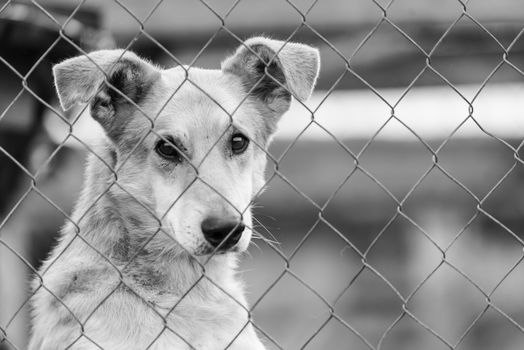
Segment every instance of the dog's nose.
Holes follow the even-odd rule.
[[[242,222],[232,219],[226,219],[211,217],[204,220],[201,225],[202,232],[206,240],[214,247],[220,246],[219,250],[227,250],[235,245],[240,239],[245,226]]]

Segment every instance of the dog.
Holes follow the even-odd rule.
[[[33,284],[31,350],[83,349],[231,349],[236,350],[265,349],[255,330],[241,284],[235,274],[239,254],[247,249],[253,232],[250,208],[254,199],[263,188],[267,148],[283,114],[289,109],[292,97],[303,102],[310,97],[318,76],[320,63],[318,50],[307,45],[280,41],[262,37],[254,37],[243,42],[233,54],[222,62],[220,69],[213,70],[182,66],[162,69],[128,51],[104,50],[68,59],[52,67],[60,105],[66,110],[77,104],[88,104],[91,116],[102,126],[104,133],[88,157],[83,188],[70,218],[63,227],[58,244],[43,264]]]

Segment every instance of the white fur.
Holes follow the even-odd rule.
[[[266,115],[260,112],[260,101],[248,96],[241,77],[226,71],[176,67],[162,71],[129,52],[123,55],[133,66],[119,77],[121,84],[142,84],[143,89],[127,89],[140,108],[140,113],[131,103],[112,96],[102,83],[109,79],[123,51],[99,51],[84,57],[69,59],[54,68],[56,86],[62,106],[67,109],[76,103],[99,99],[107,103],[91,105],[93,116],[102,124],[107,134],[89,157],[83,190],[72,215],[74,223],[66,223],[57,246],[43,265],[33,286],[36,292],[32,302],[34,319],[30,350],[83,349],[178,349],[218,350],[227,347],[234,350],[265,349],[252,326],[241,282],[235,276],[238,252],[246,251],[252,234],[250,204],[264,183],[265,151],[269,139]],[[302,100],[310,96],[318,71],[318,51],[303,45],[288,43],[279,55],[286,80],[294,95]],[[238,243],[227,252],[212,256],[200,227],[203,220],[211,215],[239,216],[247,227]],[[161,137],[171,137],[183,147],[184,160],[178,162],[166,161],[154,151]],[[252,141],[247,150],[240,155],[232,155],[228,149],[233,127]],[[261,43],[276,51],[282,43],[264,38],[253,38],[245,43]],[[147,87],[147,95],[133,96],[141,91]],[[228,62],[239,60],[238,52]],[[142,111],[148,112],[149,120],[142,116]],[[153,133],[148,131],[154,119]],[[156,74],[143,74],[143,69]]]

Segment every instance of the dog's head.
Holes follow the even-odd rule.
[[[250,205],[263,186],[267,146],[282,114],[289,109],[292,97],[302,101],[308,99],[315,84],[319,69],[319,56],[317,50],[309,46],[257,37],[245,41],[233,55],[224,61],[220,70],[209,70],[179,66],[171,69],[160,69],[132,53],[119,50],[98,51],[64,61],[54,67],[55,83],[62,108],[67,109],[78,103],[89,103],[91,115],[104,129],[116,156],[115,164],[119,187],[152,209],[168,229],[170,235],[188,252],[195,255],[204,255],[215,251],[242,251],[247,248],[252,234]]]

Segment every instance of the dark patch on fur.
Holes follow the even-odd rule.
[[[251,46],[250,50],[245,49],[240,58],[230,67],[226,70],[241,77],[246,88],[250,93],[250,95],[259,99],[263,102],[268,103],[277,98],[281,98],[289,102],[291,101],[291,95],[286,86],[286,78],[280,60],[271,49],[264,45],[260,44]]]
[[[124,58],[122,58],[116,65],[108,80],[110,85],[108,85],[104,82],[108,94],[112,103],[117,105],[123,103],[130,103],[129,100],[130,100],[139,105],[149,90],[152,83],[151,79],[151,74],[143,64]]]
[[[94,230],[101,231],[105,229],[118,233],[118,237],[116,237],[113,244],[101,253],[105,254],[116,262],[126,262],[129,260],[131,253],[131,242],[129,230],[125,224],[125,220],[116,208],[116,205],[110,193],[107,193],[104,197],[104,201],[107,201],[107,205],[104,206],[103,209],[90,215],[91,225]]]
[[[127,58],[122,58],[115,66],[108,78],[108,82],[103,82],[96,96],[92,99],[91,106],[91,111],[93,118],[97,120],[104,128],[113,141],[119,141],[125,132],[127,126],[130,122],[133,115],[137,110],[136,106],[140,105],[146,97],[159,74],[152,71],[150,67],[143,63],[134,61]]]
[[[279,58],[275,57],[275,53],[267,47],[263,45],[255,45],[250,48],[262,58],[260,59],[250,52],[251,56],[250,60],[255,60],[254,65],[254,70],[253,74],[250,74],[250,82],[248,82],[248,88],[254,88],[251,92],[252,95],[259,98],[266,103],[275,98],[282,98],[287,101],[291,101],[291,95],[285,87],[286,85],[286,79]]]
[[[125,272],[134,282],[146,289],[153,290],[162,290],[165,285],[168,278],[162,272],[157,270],[152,267],[146,265],[144,266],[140,266],[133,264],[132,268]]]
[[[264,140],[276,130],[276,126],[279,118],[289,107],[292,98],[291,94],[287,88],[287,83],[284,71],[280,60],[273,50],[262,44],[250,46],[250,50],[246,49],[239,53],[235,60],[224,71],[234,74],[242,79],[242,81],[251,98],[256,102],[255,105],[264,118],[264,130],[261,134]]]
[[[97,286],[108,274],[106,269],[100,268],[87,268],[75,271],[68,276],[64,276],[64,280],[67,280],[68,283],[59,290],[54,293],[57,298],[53,298],[52,303],[54,307],[63,307],[63,303],[67,305],[67,299],[78,294],[86,294],[94,290]]]
[[[69,327],[73,324],[75,324],[75,323],[79,325],[78,322],[72,314],[66,309],[62,305],[62,308],[63,312],[62,312],[60,317],[59,317],[57,326],[64,326]]]
[[[125,232],[120,239],[117,240],[113,247],[113,250],[111,256],[112,257],[119,261],[124,262],[128,261],[130,258],[130,240],[129,233]]]
[[[114,169],[117,163],[118,158],[117,155],[116,149],[112,147],[109,147],[108,150],[107,154],[109,155],[108,165],[112,168],[110,169]]]
[[[128,219],[129,224],[135,229],[138,229],[142,228],[143,224],[141,220],[133,216],[130,216]]]

